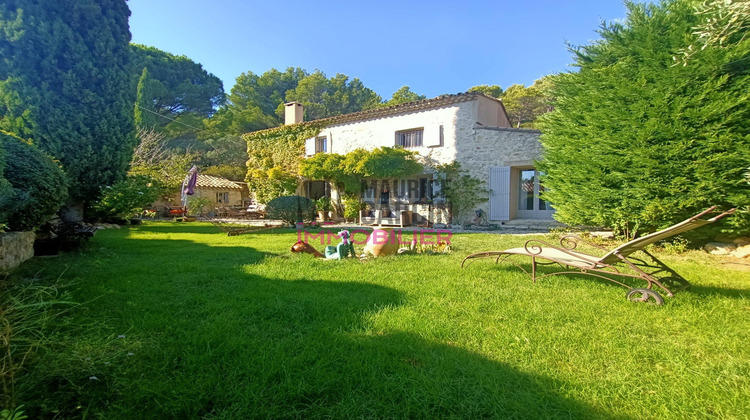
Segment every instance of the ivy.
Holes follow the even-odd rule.
[[[249,189],[254,192],[257,201],[265,203],[276,197],[293,194],[296,189],[299,173],[300,163],[304,157],[305,140],[317,136],[323,128],[322,124],[312,121],[307,123],[282,126],[270,129],[245,134],[243,137],[247,144],[248,159],[247,164],[248,171],[246,177]]]
[[[316,155],[302,162],[300,166],[300,174],[310,179],[324,179],[343,186],[346,193],[350,195],[359,192],[362,179],[369,178],[379,179],[386,178],[402,178],[421,173],[424,169],[423,164],[418,161],[418,155],[414,152],[395,147],[382,147],[371,151],[363,149],[357,149],[344,155],[329,153]]]

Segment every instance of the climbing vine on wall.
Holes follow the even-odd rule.
[[[247,143],[248,158],[247,165],[248,170],[246,178],[249,190],[254,193],[258,202],[265,203],[276,197],[294,194],[299,176],[299,166],[305,155],[305,140],[317,136],[324,126],[313,121],[307,123],[283,126],[257,132],[247,133],[243,137]]]
[[[421,173],[423,172],[423,164],[418,161],[418,156],[415,152],[396,147],[381,147],[373,150],[357,149],[343,155],[329,153],[316,155],[303,161],[300,165],[300,174],[309,179],[332,181],[337,184],[343,184],[345,192],[349,195],[360,193],[361,180],[368,178],[377,179],[402,178]]]

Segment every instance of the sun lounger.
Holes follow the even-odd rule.
[[[725,216],[732,214],[735,208],[708,219],[700,218],[716,210],[715,206],[684,221],[662,230],[633,240],[610,251],[600,246],[589,243],[574,235],[567,235],[561,238],[559,247],[537,239],[527,241],[523,248],[475,253],[468,256],[462,261],[462,267],[466,266],[467,261],[491,257],[498,263],[512,256],[531,257],[531,273],[517,263],[510,261],[531,276],[533,281],[547,276],[563,274],[585,274],[614,282],[629,289],[626,296],[629,300],[659,304],[663,304],[663,299],[660,294],[652,289],[655,284],[671,298],[676,291],[689,287],[690,283],[668,266],[644,249],[647,245],[714,222]],[[575,250],[579,243],[584,243],[602,250],[607,253],[600,257]],[[551,265],[560,266],[564,270],[541,275],[537,275],[537,265]],[[634,288],[614,278],[625,279],[641,279],[647,283],[645,288]],[[632,257],[639,251],[644,257]]]

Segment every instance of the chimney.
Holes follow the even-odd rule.
[[[285,125],[289,125],[296,124],[303,122],[303,104],[296,102],[285,103]]]

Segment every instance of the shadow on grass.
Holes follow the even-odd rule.
[[[33,419],[47,416],[44,406],[60,409],[59,417],[79,416],[84,406],[88,414],[108,418],[312,418],[322,417],[427,418],[605,418],[608,414],[560,394],[565,384],[494,361],[455,346],[427,340],[416,334],[402,331],[372,331],[368,319],[375,314],[403,304],[406,296],[396,290],[359,281],[356,270],[337,281],[320,280],[302,259],[260,266],[256,274],[243,265],[262,260],[264,253],[245,247],[213,247],[189,241],[126,239],[112,246],[117,256],[90,255],[79,270],[90,295],[107,291],[107,298],[90,303],[86,311],[77,312],[69,322],[83,326],[68,337],[68,348],[85,347],[103,333],[99,328],[88,328],[94,318],[111,330],[128,330],[128,335],[116,344],[147,343],[117,369],[89,365],[76,371],[62,353],[48,352],[36,364],[38,383],[25,383],[26,393],[20,397]],[[177,261],[142,250],[146,246],[164,249],[167,255],[184,255]],[[62,375],[53,369],[74,369]],[[185,227],[202,231],[202,226]]]
[[[708,286],[692,285],[692,287],[681,293],[688,293],[697,295],[702,297],[717,296],[739,299],[747,299],[750,295],[750,289],[733,289],[721,287]]]
[[[213,225],[209,222],[192,222],[186,223],[163,221],[151,222],[135,227],[132,227],[133,231],[148,233],[157,233],[172,234],[176,233],[185,234],[216,234],[218,233],[226,235],[221,229]],[[282,234],[297,233],[296,229],[292,229],[278,226],[270,227],[257,226],[256,229],[236,236],[257,235]],[[230,225],[241,227],[246,226],[240,223],[227,223]],[[250,228],[255,226],[246,225]]]

